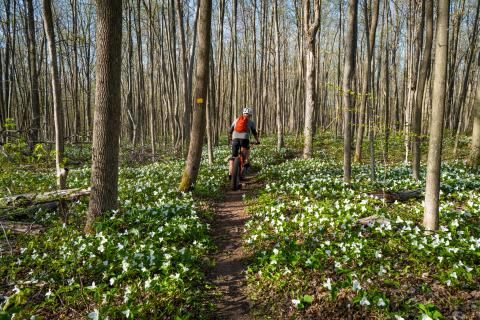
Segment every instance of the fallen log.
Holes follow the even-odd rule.
[[[424,190],[425,189],[418,189],[414,190],[404,190],[395,192],[386,190],[387,191],[378,191],[370,193],[368,194],[376,198],[380,199],[384,199],[387,203],[392,203],[396,201],[401,202],[407,201],[411,199],[418,199],[422,198]]]
[[[376,223],[380,224],[381,225],[385,225],[390,224],[390,220],[384,217],[377,215],[373,215],[371,216],[359,219],[357,222],[357,224],[366,226],[375,224]]]
[[[45,230],[44,226],[38,224],[22,222],[4,221],[0,220],[0,227],[1,227],[6,231],[10,231],[16,234],[39,234]]]
[[[0,208],[13,207],[28,207],[37,204],[53,202],[62,200],[73,201],[83,196],[86,196],[90,194],[90,188],[85,189],[73,189],[59,190],[42,193],[28,193],[7,197],[0,199]]]
[[[0,209],[0,218],[10,220],[16,221],[23,220],[30,220],[34,219],[36,213],[41,210],[45,212],[53,212],[60,206],[60,201],[53,201],[44,203],[36,204],[26,207],[15,207],[3,209]]]

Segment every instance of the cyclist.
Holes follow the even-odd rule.
[[[243,109],[243,113],[233,122],[228,131],[229,139],[232,143],[232,156],[229,161],[229,178],[231,179],[233,168],[233,162],[234,158],[238,156],[240,147],[244,153],[245,157],[245,163],[244,167],[247,168],[249,167],[249,163],[250,133],[252,133],[256,140],[257,144],[260,144],[258,133],[256,129],[255,124],[251,118],[253,114],[253,109],[247,106]]]

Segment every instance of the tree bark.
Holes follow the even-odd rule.
[[[30,92],[31,98],[30,100],[32,115],[31,125],[29,129],[29,141],[30,150],[32,150],[39,139],[40,125],[39,83],[38,78],[36,45],[34,11],[32,0],[27,0],[26,3],[28,12],[27,16],[28,26],[27,38],[28,46],[28,61],[30,81]]]
[[[306,160],[312,156],[313,142],[313,134],[315,99],[315,37],[320,25],[320,0],[314,0],[314,16],[313,21],[310,21],[310,0],[303,0],[304,28],[305,58],[305,64],[306,68],[305,75],[305,112],[304,135],[304,145],[303,156]]]
[[[367,37],[367,54],[365,64],[365,69],[363,77],[363,82],[362,86],[364,91],[362,103],[360,107],[356,141],[355,156],[355,161],[361,162],[362,158],[362,147],[365,128],[365,116],[367,111],[369,116],[370,115],[372,95],[371,90],[372,76],[372,61],[374,54],[375,39],[379,10],[379,0],[375,0],[373,12],[370,13],[367,7],[367,3],[365,3],[365,19],[367,23],[366,35]]]
[[[60,190],[66,188],[66,181],[62,177],[62,171],[61,167],[63,164],[64,142],[64,117],[60,83],[59,76],[57,55],[55,37],[53,21],[51,0],[43,0],[43,8],[44,26],[49,46],[49,52],[51,59],[52,91],[53,89],[54,120],[55,124],[55,148],[56,166],[57,186]]]
[[[477,167],[480,166],[480,72],[477,78],[477,86],[475,99],[474,104],[474,109],[473,113],[474,119],[472,135],[472,140],[471,149],[468,161],[469,165],[473,167]],[[480,51],[478,57],[477,65],[480,69]]]
[[[428,230],[438,230],[438,224],[439,199],[440,183],[441,159],[442,150],[443,122],[446,87],[446,79],[448,56],[448,38],[449,16],[449,0],[439,0],[437,27],[436,46],[434,70],[434,76],[435,80],[433,88],[432,111],[432,115],[430,125],[430,134],[426,182],[425,209],[423,221],[424,227]]]
[[[283,133],[283,127],[282,110],[283,104],[281,100],[281,92],[280,84],[281,80],[280,63],[280,38],[279,21],[278,4],[278,0],[274,0],[275,21],[276,39],[275,43],[276,45],[275,51],[276,55],[275,63],[276,69],[275,85],[276,97],[276,116],[277,138],[277,151],[281,152],[280,151],[284,144]]]
[[[122,29],[122,0],[96,0],[97,14],[96,49],[97,54],[96,65],[96,88],[93,139],[91,193],[85,231],[91,233],[93,229],[94,218],[104,212],[118,207],[118,164],[121,103],[120,93],[121,85],[121,72],[122,32],[118,32]]]
[[[177,13],[178,23],[180,30],[181,57],[182,79],[183,88],[184,96],[184,110],[183,129],[183,133],[182,135],[184,144],[188,144],[191,125],[190,121],[191,115],[191,92],[188,85],[189,80],[188,79],[187,64],[188,64],[186,44],[185,37],[185,30],[183,20],[183,5],[182,0],[176,0],[177,9]]]
[[[195,85],[192,129],[190,139],[189,150],[187,158],[186,165],[179,187],[181,191],[187,191],[194,187],[198,174],[199,170],[205,131],[206,102],[208,85],[210,54],[211,28],[211,14],[212,4],[211,0],[201,0],[199,10],[198,41],[198,57],[195,78]]]
[[[461,133],[463,121],[462,113],[466,108],[466,101],[470,71],[471,67],[475,54],[476,41],[478,30],[478,26],[480,10],[480,1],[477,6],[474,22],[472,36],[471,35],[466,65],[464,72],[464,76],[461,93],[458,102],[458,110],[455,118],[453,127],[456,131],[454,147],[454,155],[456,155],[457,151],[459,137]]]
[[[426,29],[425,46],[422,60],[418,77],[418,81],[416,90],[415,107],[413,115],[413,121],[412,131],[413,135],[412,148],[412,153],[413,157],[412,164],[412,170],[413,178],[419,180],[420,178],[421,145],[421,132],[422,108],[424,99],[425,85],[429,73],[431,60],[431,53],[433,38],[433,5],[432,0],[425,0],[423,5],[425,6],[425,21]]]
[[[355,72],[356,64],[357,35],[358,5],[358,0],[349,0],[348,21],[348,29],[345,40],[346,44],[346,49],[345,64],[343,78],[343,106],[344,104],[343,115],[344,153],[344,161],[343,165],[344,175],[344,182],[349,183],[351,182],[351,164],[352,142],[352,137],[351,130],[352,126],[351,122],[352,116],[352,109],[353,77]]]

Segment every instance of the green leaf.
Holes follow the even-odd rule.
[[[310,304],[313,302],[313,297],[310,295],[304,295],[302,301],[303,299],[303,302]]]

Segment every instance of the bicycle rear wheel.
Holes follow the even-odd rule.
[[[233,164],[233,169],[231,181],[232,186],[232,190],[234,191],[238,190],[239,186],[240,176],[241,173],[240,172],[241,169],[240,164],[240,158],[238,157],[236,157]]]

